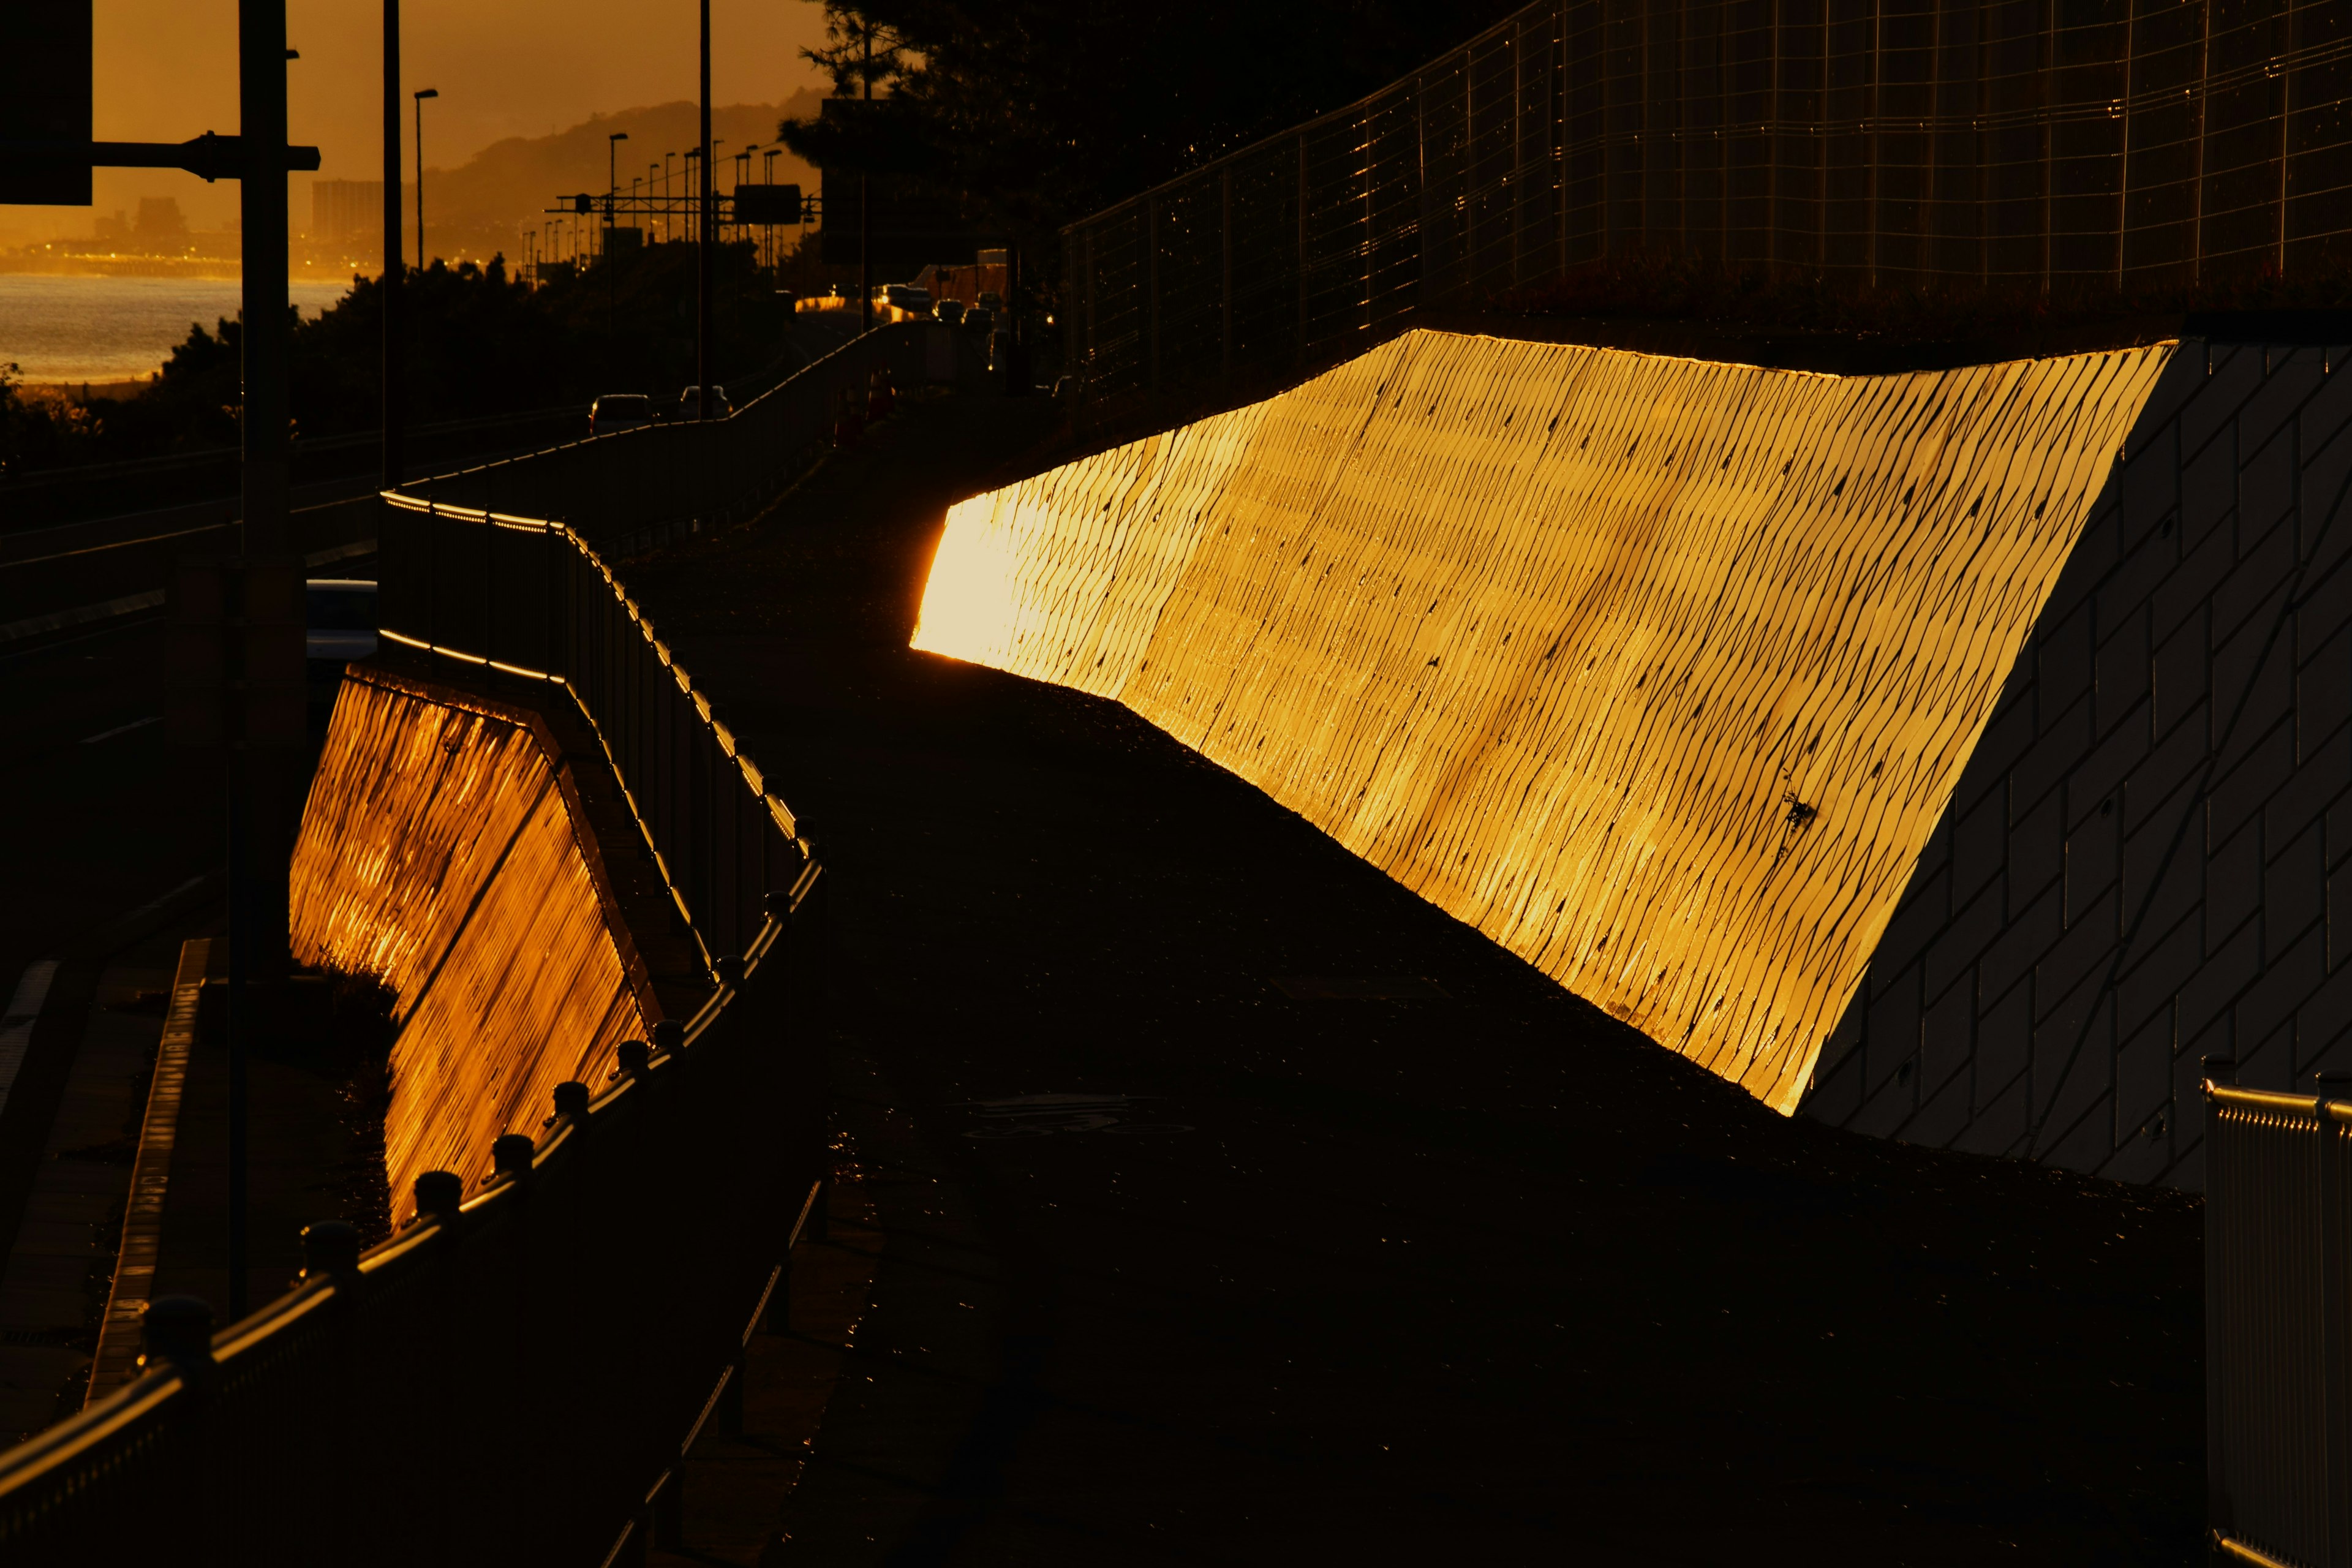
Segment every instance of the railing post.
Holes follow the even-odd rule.
[[[2225,1359],[2233,1331],[2228,1313],[2231,1294],[2224,1242],[2229,1200],[2227,1147],[2231,1135],[2226,1131],[2214,1090],[2216,1085],[2234,1082],[2236,1062],[2231,1058],[2219,1056],[2203,1058],[2205,1223],[2203,1229],[2204,1270],[2206,1281],[2205,1342],[2208,1461],[2206,1517],[2210,1530],[2225,1532],[2233,1527],[2229,1479],[2230,1458],[2227,1443],[2229,1384]]]
[[[683,1544],[683,1477],[681,1468],[674,1466],[662,1481],[653,1499],[651,1510],[652,1546],[667,1550],[675,1550]]]
[[[2352,1371],[2347,1371],[2346,1311],[2347,1307],[2346,1226],[2352,1218],[2345,1203],[2347,1165],[2346,1142],[2334,1111],[2333,1096],[2352,1084],[2352,1072],[2317,1073],[2317,1107],[2318,1247],[2324,1501],[2326,1568],[2344,1568],[2352,1563]]]
[[[740,1438],[744,1433],[744,1396],[748,1373],[748,1357],[740,1348],[730,1363],[726,1381],[721,1389],[716,1414],[721,1435],[730,1438]]]

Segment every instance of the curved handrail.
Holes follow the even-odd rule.
[[[459,661],[564,686],[596,734],[716,985],[677,1034],[536,1137],[528,1173],[500,1172],[446,1215],[425,1213],[338,1275],[322,1260],[293,1289],[211,1337],[209,1353],[155,1364],[68,1420],[0,1455],[0,1554],[15,1562],[84,1563],[168,1550],[202,1560],[206,1531],[224,1562],[308,1561],[309,1542],[253,1533],[257,1513],[318,1511],[350,1484],[430,1474],[417,1458],[453,1439],[448,1410],[412,1408],[412,1384],[492,1418],[510,1407],[578,1407],[533,1438],[566,1456],[492,1485],[468,1479],[440,1514],[394,1508],[342,1561],[509,1561],[524,1539],[551,1557],[602,1552],[663,1475],[732,1361],[755,1302],[767,1300],[801,1200],[823,1162],[823,1055],[793,1024],[820,997],[809,973],[823,902],[824,868],[805,824],[778,797],[603,560],[567,523],[483,509],[461,510],[395,492],[384,495],[388,554],[397,560],[403,526],[466,530],[510,585],[561,587],[562,611],[544,618],[545,670],[501,659],[487,601],[479,651],[403,634],[392,595],[384,636]],[[582,1405],[583,1326],[531,1309],[540,1294],[586,1289],[620,1303],[614,1331],[642,1324],[615,1396]],[[680,797],[660,776],[682,762],[703,787]],[[481,1300],[509,1302],[503,1331],[482,1318]],[[499,558],[492,540],[526,552],[520,562]],[[719,954],[741,953],[740,975]]]

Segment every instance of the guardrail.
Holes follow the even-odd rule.
[[[499,1175],[464,1202],[455,1176],[419,1180],[420,1221],[360,1258],[349,1226],[312,1226],[299,1286],[222,1334],[167,1300],[150,1310],[144,1373],[115,1395],[0,1457],[0,1557],[18,1565],[169,1562],[204,1564],[599,1563],[632,1530],[705,1418],[725,1402],[744,1344],[783,1289],[790,1246],[819,1172],[824,1074],[822,1046],[800,1026],[796,1001],[814,988],[805,935],[820,880],[814,862],[773,899],[769,917],[719,990],[685,1026],[598,1094],[567,1084],[543,1137],[501,1140]]]
[[[823,871],[807,837],[582,533],[566,521],[446,504],[446,482],[383,496],[382,633],[497,679],[562,685],[594,729],[715,979],[715,994],[688,1022],[657,1024],[650,1045],[625,1045],[610,1087],[562,1085],[543,1136],[501,1138],[490,1183],[470,1199],[447,1172],[418,1178],[416,1222],[362,1258],[348,1226],[311,1226],[303,1279],[291,1292],[216,1335],[199,1302],[158,1302],[148,1317],[142,1375],[72,1419],[0,1456],[0,1557],[14,1565],[155,1561],[233,1564],[610,1562],[676,1506],[675,1465],[707,1422],[739,1413],[743,1345],[783,1300],[793,1240],[824,1215],[824,1052],[808,1016],[822,1003]],[[481,488],[577,505],[625,542],[746,504],[830,433],[834,400],[879,366],[927,380],[963,380],[978,361],[950,331],[892,328],[829,355],[729,421],[604,438],[453,478]],[[657,518],[636,527],[623,503],[593,490],[626,476],[622,454],[641,454],[697,488],[680,509],[643,483],[625,490]]]
[[[379,531],[378,616],[385,639],[511,680],[552,681],[567,688],[592,721],[708,964],[747,942],[761,924],[763,896],[791,868],[805,836],[785,802],[769,792],[762,775],[595,550],[565,524],[388,495]]]
[[[893,324],[856,337],[720,420],[675,422],[630,428],[459,471],[412,481],[394,494],[457,509],[555,520],[609,552],[622,556],[742,515],[773,497],[830,442],[845,401],[863,412],[873,373],[887,372],[901,395],[929,384],[978,389],[985,374],[986,343],[977,332],[936,322]]]
[[[2213,1550],[2224,1561],[2298,1568],[2324,1568],[2352,1560],[2352,1100],[2239,1088],[2226,1081],[2235,1063],[2208,1058],[2205,1158],[2206,1333],[2209,1468],[2208,1513]]]

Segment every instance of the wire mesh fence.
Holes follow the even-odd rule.
[[[1669,259],[1866,286],[2067,294],[2185,295],[2256,278],[2293,279],[2341,269],[2352,232],[2351,12],[2305,0],[1542,0],[1370,97],[1087,218],[1064,230],[1068,356],[1089,398],[1302,374],[1360,350],[1423,308],[1468,309],[1619,258]]]

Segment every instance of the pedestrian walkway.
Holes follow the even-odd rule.
[[[1782,1116],[1575,998],[1134,716],[1096,699],[907,649],[945,505],[1013,477],[1002,465],[1044,432],[1034,405],[953,401],[908,408],[751,530],[625,568],[633,595],[823,841],[835,881],[845,1028],[838,1100],[851,1157],[874,1169],[875,1279],[803,1473],[772,1500],[771,1541],[699,1561],[1024,1563],[1776,1560],[1969,1564],[2192,1561],[2202,1524],[2199,1213],[2193,1197],[1864,1139]]]

